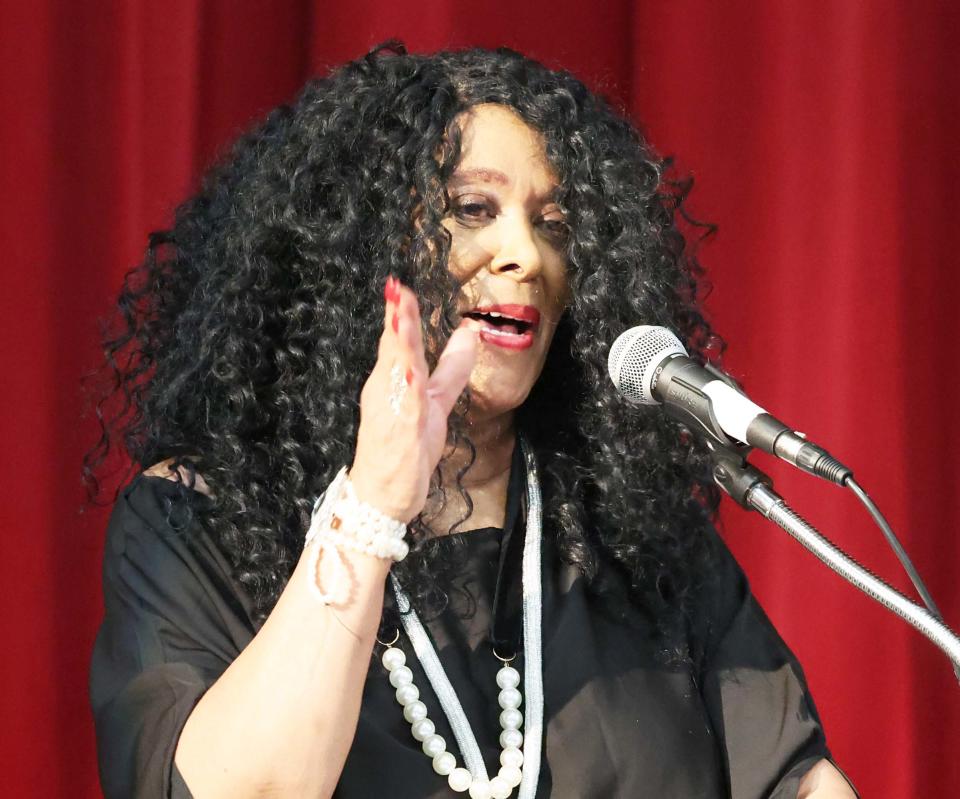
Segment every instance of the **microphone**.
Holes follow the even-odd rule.
[[[852,475],[852,471],[834,458],[824,449],[814,444],[749,399],[732,378],[709,364],[702,365],[690,357],[675,334],[663,327],[641,325],[621,333],[612,346],[608,358],[609,374],[618,391],[629,401],[636,404],[662,404],[667,414],[715,444],[727,447],[739,442],[776,456],[809,473],[841,485]]]

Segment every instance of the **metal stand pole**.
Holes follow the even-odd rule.
[[[943,623],[922,607],[918,605],[860,565],[821,534],[788,506],[782,498],[762,482],[758,480],[746,493],[745,499],[747,504],[783,529],[830,568],[863,592],[895,613],[920,632],[946,654],[956,668],[960,668],[960,638]]]

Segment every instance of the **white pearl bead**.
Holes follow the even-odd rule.
[[[512,791],[512,787],[505,778],[499,775],[490,780],[489,785],[492,799],[507,799]]]
[[[398,688],[402,685],[410,684],[413,680],[413,674],[410,668],[404,665],[402,665],[391,670],[389,676],[390,683],[394,688]]]
[[[428,737],[434,734],[435,730],[435,725],[430,719],[424,718],[412,724],[411,730],[413,737],[417,740],[422,742]]]
[[[522,713],[518,710],[513,708],[509,708],[502,711],[499,717],[500,724],[503,729],[517,729],[523,724],[523,718]]]
[[[522,780],[522,773],[520,768],[513,766],[503,766],[499,771],[499,776],[509,783],[513,787],[518,786]]]
[[[510,666],[505,666],[498,671],[496,678],[497,684],[501,689],[512,688],[516,688],[520,682],[520,676],[517,670]]]
[[[488,781],[478,780],[474,780],[469,787],[469,796],[473,799],[491,799],[492,795],[490,784]]]
[[[422,701],[417,700],[404,706],[403,714],[405,719],[410,723],[422,720],[427,717],[427,709],[425,705]]]
[[[523,733],[516,729],[506,729],[500,734],[499,739],[500,746],[505,749],[510,747],[515,748],[520,748],[523,743]]]
[[[389,647],[384,653],[382,657],[382,665],[389,671],[404,665],[406,660],[404,652],[400,649],[395,647]]]
[[[423,741],[422,746],[423,752],[429,757],[433,758],[439,755],[445,751],[445,739],[439,735],[435,734],[428,737]]]
[[[457,768],[452,771],[448,777],[448,783],[451,789],[456,792],[462,792],[466,791],[470,788],[472,781],[472,777],[469,771],[465,768]]]
[[[519,748],[513,747],[506,747],[501,751],[500,758],[500,762],[502,766],[510,766],[519,768],[523,762],[523,753]]]
[[[442,776],[448,776],[456,767],[456,761],[455,757],[451,752],[444,751],[433,758],[433,768],[436,773]]]
[[[522,699],[521,693],[516,688],[508,688],[502,690],[499,694],[498,699],[500,706],[505,709],[510,708],[517,708],[521,705]],[[391,682],[394,675],[399,669],[391,674]]]
[[[419,699],[419,690],[414,684],[405,684],[397,688],[395,696],[398,703],[405,706]]]

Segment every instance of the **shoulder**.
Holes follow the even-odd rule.
[[[142,477],[153,478],[159,478],[184,485],[199,493],[208,496],[212,495],[210,489],[202,475],[195,471],[190,470],[173,458],[170,458],[155,464],[142,472]]]
[[[754,602],[747,576],[718,531],[709,524],[703,531],[708,554],[704,571],[698,575],[691,608],[692,632],[704,654],[708,654],[715,648],[739,615]]]
[[[138,474],[118,493],[109,522],[105,557],[139,554],[155,557],[157,550],[182,549],[190,540],[203,537],[202,527],[198,524],[197,513],[212,500],[207,485],[198,474],[193,480],[187,469],[172,470],[173,461],[163,461]]]
[[[249,619],[252,606],[241,586],[235,581],[228,552],[218,543],[209,523],[214,506],[210,496],[188,486],[187,481],[170,474],[165,462],[138,474],[118,495],[109,523],[104,553],[103,572],[106,585],[124,586],[142,601],[148,601],[151,607],[167,609],[165,618],[195,612],[211,598],[218,607],[224,603],[241,608]],[[172,608],[179,601],[183,608]]]

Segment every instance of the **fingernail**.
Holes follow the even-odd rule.
[[[398,332],[399,322],[398,313],[394,311],[391,322],[393,332],[396,333]]]
[[[391,278],[389,275],[384,285],[384,298],[387,303],[392,302]]]
[[[406,371],[405,377],[407,385],[411,385],[413,380],[413,376],[412,369],[408,367]]]

